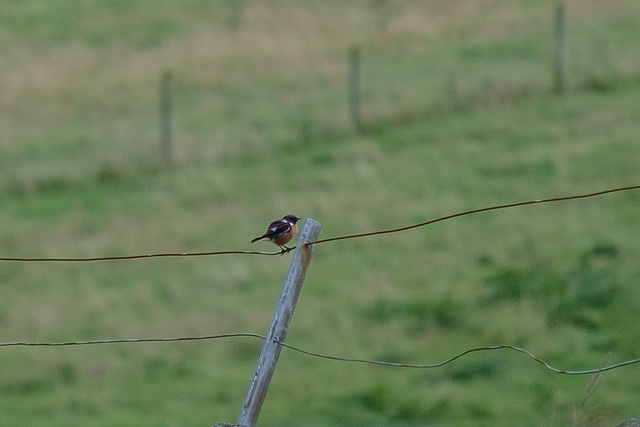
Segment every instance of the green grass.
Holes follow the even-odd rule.
[[[271,219],[290,213],[319,220],[323,238],[397,227],[467,210],[505,203],[584,193],[639,183],[640,52],[639,7],[632,1],[618,1],[615,6],[566,4],[569,20],[569,89],[563,97],[552,95],[551,68],[553,1],[500,2],[489,0],[478,2],[358,2],[341,5],[316,2],[148,2],[7,2],[2,17],[0,119],[0,256],[85,257],[164,252],[271,249],[266,243],[248,244]],[[401,233],[321,244],[317,248],[287,339],[292,345],[332,355],[410,363],[436,363],[472,347],[500,344],[519,345],[561,369],[589,369],[638,357],[637,295],[639,247],[638,193],[624,192],[591,199],[523,207],[468,216]],[[367,426],[468,425],[614,425],[638,414],[636,365],[591,376],[564,376],[552,373],[521,354],[505,351],[474,353],[438,369],[397,369],[317,359],[284,349],[263,409],[259,425]],[[226,256],[89,263],[0,263],[2,341],[57,341],[266,332],[291,257]],[[210,425],[237,420],[262,344],[258,339],[235,338],[214,341],[37,348],[9,347],[0,350],[0,425],[65,426]],[[158,96],[161,74],[172,71],[176,169],[164,170],[159,149]],[[355,135],[348,117],[348,50],[357,43],[362,51],[362,112],[367,133]]]

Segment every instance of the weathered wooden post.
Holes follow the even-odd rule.
[[[349,83],[350,89],[350,107],[351,117],[355,130],[359,133],[363,132],[360,113],[360,79],[361,81],[360,72],[360,51],[359,47],[355,46],[351,48],[349,56],[350,68],[350,79]]]
[[[279,301],[274,314],[270,329],[264,342],[262,351],[238,422],[240,426],[254,427],[256,423],[270,383],[281,349],[279,342],[284,342],[288,328],[310,261],[314,248],[309,242],[316,241],[320,232],[321,224],[309,217],[305,222],[298,241],[288,273],[286,277]]]
[[[563,2],[561,0],[556,6],[555,14],[554,33],[554,59],[553,63],[554,73],[554,90],[556,94],[561,94],[565,92],[566,74],[566,32],[565,11]]]
[[[174,166],[172,147],[172,130],[171,123],[172,119],[171,98],[171,75],[168,71],[163,73],[161,80],[160,95],[160,115],[161,137],[161,147],[163,159],[166,166],[170,168]]]

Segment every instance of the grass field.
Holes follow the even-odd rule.
[[[568,89],[562,97],[552,93],[553,1],[361,1],[351,2],[271,1],[213,2],[192,0],[122,2],[29,0],[3,3],[0,76],[0,257],[89,257],[167,252],[272,249],[267,243],[248,244],[271,220],[290,213],[322,222],[321,238],[399,227],[470,209],[640,184],[640,8],[636,1],[596,2],[568,0]],[[640,357],[638,314],[640,271],[640,191],[629,191],[588,199],[515,208],[462,217],[406,232],[318,245],[286,340],[293,345],[329,355],[419,364],[439,362],[472,347],[507,344],[527,349],[554,366],[566,370],[592,369]],[[507,351],[476,352],[437,369],[402,369],[317,359],[284,348],[260,418],[262,426],[513,426],[610,426],[639,415],[640,365],[631,365],[592,376],[554,374],[523,355]],[[290,261],[287,257],[224,256],[79,263],[1,262],[0,342],[45,342],[266,332]],[[209,341],[57,347],[0,347],[0,426],[205,426],[237,420],[263,343],[256,338],[233,338]],[[175,168],[162,166],[158,112],[160,80],[164,72],[172,73]],[[355,45],[361,48],[363,134],[354,133],[349,119],[348,52]]]

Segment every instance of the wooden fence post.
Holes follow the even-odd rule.
[[[555,14],[554,33],[554,59],[553,63],[554,71],[554,90],[556,94],[561,94],[565,91],[566,75],[566,32],[565,11],[563,2],[561,0],[556,6]]]
[[[160,92],[160,113],[161,135],[161,147],[163,159],[166,166],[170,168],[174,166],[174,162],[172,148],[172,130],[171,123],[172,119],[171,98],[171,74],[167,71],[162,74]]]
[[[263,345],[262,351],[238,422],[240,426],[254,427],[256,423],[270,383],[281,349],[279,342],[284,342],[288,328],[311,258],[315,246],[306,244],[317,240],[321,227],[320,223],[308,217],[305,222],[299,238],[293,257],[269,331]]]
[[[360,72],[360,51],[359,47],[355,46],[351,48],[349,56],[350,68],[350,104],[351,118],[355,129],[358,133],[362,133],[363,130],[360,113],[360,79],[361,81]]]

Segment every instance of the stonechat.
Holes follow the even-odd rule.
[[[281,219],[272,222],[264,235],[254,238],[251,243],[261,240],[268,240],[279,246],[282,250],[286,250],[290,249],[285,246],[298,232],[297,221],[301,219],[293,215],[287,215]]]

